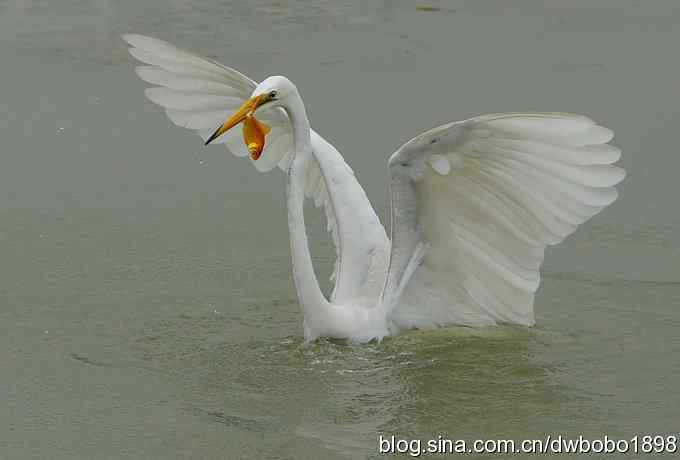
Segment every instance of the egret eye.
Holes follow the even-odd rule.
[[[269,94],[269,96],[270,100],[271,100],[275,99],[277,95],[277,91],[271,91]]]

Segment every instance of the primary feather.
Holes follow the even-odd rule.
[[[298,263],[295,281],[302,284],[308,301],[300,303],[305,313],[305,336],[310,339],[324,334],[357,340],[370,340],[404,328],[429,328],[453,324],[475,326],[510,323],[530,326],[534,324],[533,297],[540,284],[540,270],[546,246],[559,243],[583,223],[617,199],[616,185],[626,176],[624,170],[612,164],[620,160],[621,150],[608,144],[614,133],[583,116],[560,113],[515,113],[486,115],[434,128],[405,143],[389,160],[391,211],[391,243],[359,183],[337,150],[310,128],[298,90],[285,77],[272,77],[259,85],[282,84],[296,100],[286,110],[297,110],[298,129],[310,130],[302,138],[303,163],[293,161],[296,155],[293,122],[281,106],[257,114],[271,129],[261,156],[251,164],[262,173],[278,167],[288,172],[289,184],[289,225],[303,235],[302,195],[323,209],[337,255],[334,273],[335,283],[329,302],[309,285],[316,282],[304,238],[294,238]],[[135,69],[140,78],[156,86],[146,90],[146,97],[164,108],[172,123],[193,130],[204,140],[256,91],[259,84],[235,70],[153,38],[136,35],[124,35],[133,56],[145,64]],[[238,157],[249,154],[237,129],[215,139]]]
[[[546,245],[557,244],[583,223],[617,198],[615,186],[625,177],[624,170],[611,164],[618,160],[621,151],[607,144],[613,136],[611,130],[597,125],[587,117],[561,113],[487,115],[436,128],[406,143],[390,159],[392,210],[392,245],[390,265],[384,296],[392,312],[392,319],[400,328],[431,327],[452,324],[479,326],[500,323],[534,325],[533,300],[540,281],[540,269]],[[414,261],[413,256],[425,243],[428,247],[423,256]]]
[[[332,277],[335,281],[331,298],[340,301],[355,298],[378,298],[382,287],[387,262],[389,243],[385,232],[352,171],[335,148],[315,132],[310,131],[314,156],[308,167],[305,195],[324,210],[329,232],[336,249],[336,262]],[[130,46],[130,54],[147,65],[136,67],[136,73],[141,79],[156,86],[144,91],[147,98],[165,109],[168,118],[176,125],[193,130],[205,141],[251,94],[258,83],[235,70],[176,47],[162,40],[135,34],[127,34],[122,37]],[[293,139],[291,127],[282,109],[257,114],[259,118],[272,128],[260,158],[250,161],[259,172],[267,172],[277,167],[287,171],[293,152]],[[236,157],[247,157],[248,153],[239,130],[230,130],[213,143],[223,143]],[[357,229],[361,230],[361,242],[355,242]]]

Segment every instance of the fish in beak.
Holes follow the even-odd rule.
[[[254,114],[249,114],[245,119],[243,123],[243,138],[249,152],[250,156],[253,160],[259,159],[264,148],[265,142],[265,136],[271,131],[270,127],[255,118]]]
[[[207,145],[241,122],[244,122],[243,129],[243,137],[252,159],[257,160],[260,156],[264,148],[265,142],[265,136],[270,132],[271,128],[255,118],[254,113],[257,108],[269,100],[268,95],[264,94],[250,98],[221,126],[215,131],[205,143]]]

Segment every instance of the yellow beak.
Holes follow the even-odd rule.
[[[250,115],[255,112],[257,108],[268,100],[266,94],[261,94],[263,95],[256,96],[249,99],[221,126],[215,131],[205,143],[204,145],[207,145],[220,136],[232,128],[246,119]]]

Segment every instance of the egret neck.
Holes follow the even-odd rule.
[[[304,216],[304,196],[305,176],[312,154],[312,149],[310,137],[310,128],[304,105],[297,91],[287,98],[286,104],[282,106],[289,118],[293,131],[294,156],[288,171],[287,197],[288,205],[288,219],[294,280],[298,294],[299,302],[306,321],[318,322],[328,310],[332,307],[321,291],[316,277],[308,244]]]

